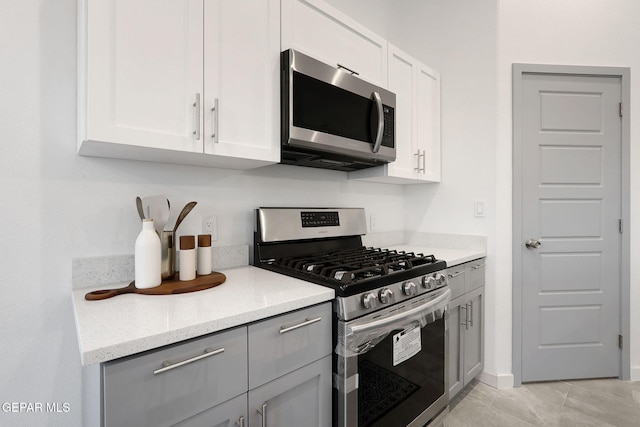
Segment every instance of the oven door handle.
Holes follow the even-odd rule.
[[[365,323],[361,325],[354,325],[349,327],[350,331],[347,335],[353,335],[367,332],[379,328],[388,326],[394,323],[403,321],[414,316],[422,311],[429,311],[432,307],[436,307],[442,304],[449,304],[451,292],[448,287],[445,291],[424,303],[409,310],[395,315]]]

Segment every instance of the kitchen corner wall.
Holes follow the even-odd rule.
[[[634,71],[640,67],[640,52],[636,46],[640,36],[637,18],[640,14],[640,4],[633,0],[572,0],[561,2],[550,0],[531,1],[493,0],[404,0],[400,2],[369,2],[365,0],[329,0],[334,5],[412,55],[441,72],[442,114],[442,184],[406,186],[404,192],[406,230],[487,235],[487,253],[485,373],[482,378],[493,385],[508,387],[513,380],[512,371],[512,115],[511,67],[513,63],[527,63],[632,67],[631,106],[626,109],[631,116],[631,136],[639,133],[640,90],[634,82]],[[624,344],[630,346],[631,380],[640,380],[640,265],[631,262],[630,335]],[[637,216],[640,160],[631,140],[631,221]],[[626,228],[631,235],[631,260],[635,259],[640,239],[640,230],[632,224]],[[473,200],[486,200],[486,218],[473,217]]]
[[[71,302],[71,267],[73,258],[131,254],[140,225],[135,206],[135,196],[165,194],[170,200],[174,213],[190,200],[198,201],[198,205],[180,228],[183,233],[199,233],[203,216],[218,215],[219,245],[252,244],[253,208],[260,206],[361,206],[376,215],[377,232],[404,230],[404,194],[401,186],[348,181],[346,173],[278,165],[245,172],[141,162],[82,157],[76,155],[76,0],[2,2],[0,13],[0,191],[3,202],[0,208],[0,257],[2,261],[0,316],[2,339],[0,346],[0,403],[59,403],[60,412],[35,411],[14,413],[0,405],[0,425],[23,426],[82,426],[82,395],[81,368]]]

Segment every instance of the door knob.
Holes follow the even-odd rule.
[[[530,239],[526,241],[525,246],[529,249],[536,249],[540,247],[541,246],[541,242],[537,240],[533,239]]]

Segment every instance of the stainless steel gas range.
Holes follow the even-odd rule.
[[[261,208],[256,211],[257,220],[254,250],[254,265],[335,289],[336,295],[334,306],[334,350],[333,365],[334,427],[389,427],[438,425],[448,412],[448,382],[447,378],[448,344],[447,312],[451,294],[447,282],[446,263],[430,255],[363,247],[361,236],[366,233],[366,216],[363,208]]]

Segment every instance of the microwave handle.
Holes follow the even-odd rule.
[[[384,125],[384,114],[382,101],[380,96],[378,92],[373,92],[372,96],[376,104],[377,109],[378,113],[378,122],[377,133],[372,149],[372,153],[377,153],[381,147],[383,135]]]

